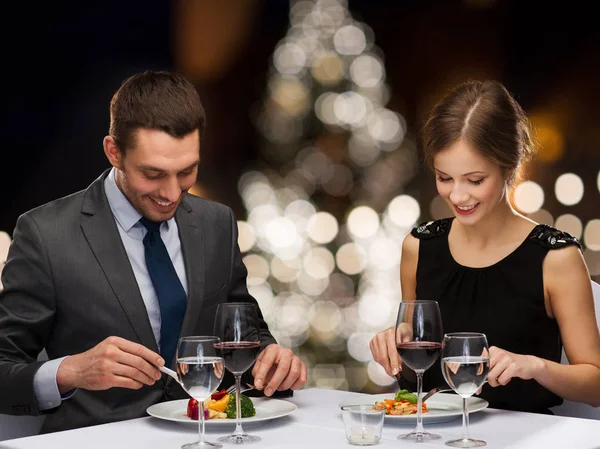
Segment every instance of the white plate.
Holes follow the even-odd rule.
[[[439,423],[453,420],[462,416],[462,399],[459,395],[444,393],[437,393],[426,401],[428,412],[422,415],[424,423]],[[339,402],[340,406],[360,404],[374,404],[375,402],[394,398],[395,393],[387,393],[389,394],[369,395],[362,395],[355,398],[350,398]],[[468,399],[469,414],[485,409],[489,404],[486,400],[476,397],[472,397]],[[416,423],[416,415],[385,415],[386,421],[401,423]]]
[[[257,414],[253,417],[247,418],[242,418],[242,424],[248,423],[264,421],[282,417],[288,415],[297,409],[297,405],[291,402],[279,399],[265,398],[251,398]],[[197,425],[198,421],[190,419],[186,414],[187,410],[188,399],[183,399],[155,404],[147,408],[147,413],[154,417],[165,420],[193,424]],[[209,426],[216,425],[235,425],[235,419],[213,419],[204,421]]]

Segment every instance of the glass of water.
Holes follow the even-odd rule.
[[[486,335],[481,333],[470,333],[463,332],[446,334],[444,338],[441,359],[441,366],[444,378],[448,384],[457,394],[463,398],[463,438],[448,441],[444,444],[452,447],[469,448],[485,446],[486,441],[469,438],[468,398],[477,392],[486,380],[489,369],[489,349]]]
[[[184,390],[192,397],[198,401],[199,413],[199,441],[183,445],[182,449],[194,449],[217,448],[222,447],[222,444],[206,442],[204,424],[205,416],[204,401],[216,391],[222,380],[224,373],[224,364],[218,344],[220,339],[214,336],[192,336],[179,338],[177,350],[177,372],[180,383]]]
[[[349,405],[341,407],[346,436],[350,444],[363,446],[377,444],[381,437],[385,413],[385,408],[377,409],[372,405]]]

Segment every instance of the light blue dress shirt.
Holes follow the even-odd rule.
[[[142,216],[131,204],[117,186],[115,180],[115,169],[113,168],[105,180],[104,185],[106,196],[131,265],[144,303],[157,344],[160,351],[160,337],[161,319],[159,302],[146,267],[143,240],[147,230],[139,221]],[[56,380],[56,376],[60,363],[67,357],[63,357],[46,362],[39,368],[34,377],[34,390],[39,410],[47,410],[59,406],[63,400],[72,396],[73,392],[66,396],[61,397]],[[160,225],[160,233],[186,294],[188,289],[185,267],[177,225],[174,217]]]

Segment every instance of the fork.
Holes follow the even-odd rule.
[[[242,385],[240,389],[240,394],[247,391],[251,390],[255,388],[254,385],[250,384],[246,384],[246,386],[244,386]],[[227,394],[231,394],[235,393],[235,384],[233,384],[226,390]]]
[[[453,391],[452,389],[448,388],[443,388],[437,387],[432,389],[422,397],[422,402],[425,402],[428,398],[437,393],[445,392],[449,392]],[[483,382],[482,386],[486,384],[487,380]]]

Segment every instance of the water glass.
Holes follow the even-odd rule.
[[[486,335],[481,333],[458,332],[446,334],[444,337],[441,362],[443,375],[448,384],[457,394],[463,398],[463,437],[456,440],[446,441],[445,445],[461,448],[471,448],[485,446],[486,441],[470,438],[469,429],[468,398],[477,392],[486,380],[489,369],[489,349]]]
[[[376,410],[373,405],[348,405],[341,407],[346,436],[350,444],[359,445],[373,445],[379,443],[381,436],[385,413],[385,409]]]

